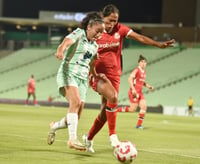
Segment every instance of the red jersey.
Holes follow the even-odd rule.
[[[128,27],[119,23],[113,28],[113,29],[111,33],[108,33],[105,31],[102,33],[101,38],[96,41],[99,46],[98,53],[99,55],[99,59],[95,61],[95,66],[97,73],[104,73],[109,79],[110,75],[112,78],[113,76],[119,79],[122,72],[121,69],[121,54],[123,42],[123,40],[132,30]]]
[[[145,81],[146,75],[146,71],[141,69],[142,68],[138,67],[131,72],[134,74],[135,74],[135,76],[133,80],[134,86],[135,89],[137,93],[142,93],[143,86]]]
[[[31,77],[28,81],[27,87],[28,93],[34,93],[35,91],[35,80],[32,78]]]

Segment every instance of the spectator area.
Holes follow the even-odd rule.
[[[200,67],[199,63],[200,59],[200,49],[196,48],[192,49],[190,48],[185,50],[178,52],[176,54],[152,64],[148,65],[147,63],[146,74],[147,74],[146,81],[151,84],[155,87],[158,87],[169,83],[175,81],[184,77],[189,77],[195,73],[200,73]],[[172,104],[181,105],[186,105],[186,101],[189,96],[193,96],[196,100],[200,99],[200,94],[196,91],[200,89],[199,81],[200,81],[199,75],[195,76],[192,76],[192,78],[186,78],[186,80],[183,79],[182,81],[172,85],[166,87],[159,90],[155,90],[154,92],[150,92],[147,94],[145,94],[148,104],[154,106],[160,104],[168,105]],[[119,101],[120,103],[125,104],[129,103],[127,94],[129,87],[128,82],[128,78],[129,74],[125,74],[127,75],[122,75],[120,88]],[[176,94],[181,94],[172,100],[168,98],[163,98],[168,95],[172,97]],[[149,60],[148,55],[142,54],[147,57],[148,62]],[[144,91],[146,90],[144,87]]]
[[[170,48],[166,49],[150,48],[145,48],[123,49],[123,73],[121,77],[121,81],[119,97],[119,104],[129,104],[128,95],[129,84],[127,80],[129,75],[133,68],[137,66],[137,61],[140,53],[147,58],[148,64],[146,70],[147,74],[146,81],[153,85],[156,88],[161,88],[157,89],[153,92],[146,93],[146,88],[144,91],[148,106],[155,106],[159,104],[164,105],[172,105],[185,106],[189,96],[193,96],[193,99],[200,100],[200,95],[198,91],[200,90],[200,78],[199,74],[186,79],[165,87],[159,87],[174,81],[175,81],[183,77],[189,77],[196,72],[200,71],[200,67],[199,63],[200,59],[200,48],[190,48],[182,51],[178,48]],[[45,48],[41,49],[31,48],[20,50],[0,59],[0,79],[1,83],[0,88],[0,98],[19,99],[26,99],[26,83],[31,74],[35,74],[36,84],[36,94],[38,100],[47,100],[49,96],[55,97],[55,101],[64,101],[66,100],[58,95],[56,80],[56,75],[60,62],[54,56],[55,49]],[[89,87],[86,103],[100,103],[101,100],[99,95],[90,88]]]

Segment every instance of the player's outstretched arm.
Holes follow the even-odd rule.
[[[127,36],[127,37],[131,39],[135,40],[141,43],[152,46],[157,46],[155,47],[161,48],[172,47],[175,42],[175,41],[176,40],[172,39],[168,41],[163,42],[161,43],[154,40],[148,37],[137,33],[133,31]]]

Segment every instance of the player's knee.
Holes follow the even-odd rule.
[[[141,109],[140,112],[140,113],[145,114],[146,112],[146,110],[145,109]]]
[[[81,101],[79,100],[72,100],[74,101],[70,103],[71,107],[75,109],[80,109],[81,105]]]
[[[135,107],[130,107],[129,110],[129,112],[135,112],[137,108]]]
[[[148,107],[144,104],[142,104],[141,106],[140,104],[140,109],[146,112],[147,108]]]
[[[115,90],[109,100],[109,102],[113,104],[117,104],[118,96],[117,92]]]

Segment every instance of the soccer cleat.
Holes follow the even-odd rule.
[[[47,142],[50,146],[51,145],[54,143],[55,139],[55,137],[56,133],[52,131],[50,131],[48,135]]]
[[[50,130],[48,134],[47,142],[50,146],[51,145],[54,143],[56,134],[55,132],[56,131],[52,129],[53,126],[55,122],[51,122],[50,125]]]
[[[81,143],[79,143],[81,142],[77,139],[73,140],[68,140],[67,144],[68,144],[69,147],[75,149],[75,150],[86,151],[86,147]]]
[[[35,107],[40,107],[40,105],[38,104],[34,104]]]
[[[137,124],[136,129],[144,129],[142,125],[140,125],[138,126]]]
[[[112,148],[113,147],[117,147],[115,146],[119,145],[120,141],[119,142],[118,138],[116,134],[112,134],[111,136],[110,134],[110,140]]]
[[[93,148],[93,140],[89,140],[87,139],[87,135],[83,135],[82,137],[84,145],[85,143],[86,149],[87,151],[93,153],[95,152]]]

